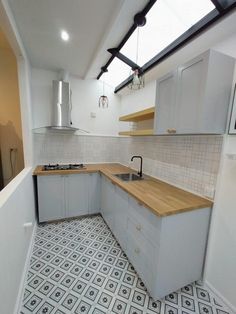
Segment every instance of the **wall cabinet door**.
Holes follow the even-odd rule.
[[[155,122],[154,123],[154,134],[168,134],[175,126],[175,119],[174,121],[175,115],[176,99],[177,77],[177,71],[172,71],[157,81],[156,94]]]
[[[38,190],[38,198],[39,222],[42,222],[54,220],[61,219],[65,217],[65,198],[64,183],[65,177],[58,175],[49,175],[45,176],[37,176]]]
[[[96,173],[93,173],[88,175],[88,185],[89,203],[89,214],[93,214],[98,213],[100,212],[101,204],[100,200],[101,198],[101,183],[100,185],[101,178],[100,174]]]
[[[88,200],[88,175],[86,174],[74,174],[66,176],[65,181],[65,186],[66,208],[66,217],[75,217],[80,215],[84,215],[88,214],[89,203]]]
[[[212,50],[206,52],[180,66],[174,71],[157,80],[156,102],[154,132],[156,135],[166,134],[221,134],[225,132],[233,75],[235,59]]]
[[[206,82],[207,69],[208,61],[208,54],[203,54],[198,57],[183,65],[178,68],[178,81],[177,102],[176,106],[177,110],[175,118],[176,122],[175,128],[177,133],[183,134],[186,133],[201,133],[201,128],[202,110],[203,100]]]

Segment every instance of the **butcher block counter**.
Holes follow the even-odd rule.
[[[37,176],[58,175],[64,175],[84,173],[94,173],[99,172],[105,176],[114,184],[118,186],[136,199],[143,205],[151,210],[155,215],[162,217],[176,214],[207,207],[212,207],[213,202],[207,199],[203,198],[154,178],[149,176],[144,175],[144,180],[126,182],[114,176],[114,174],[118,174],[130,172],[131,173],[135,173],[133,170],[120,164],[112,164],[108,163],[106,164],[86,164],[84,169],[74,170],[52,170],[44,171],[42,166],[37,166],[33,174]]]

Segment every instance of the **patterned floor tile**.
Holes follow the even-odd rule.
[[[71,313],[80,314],[187,314],[195,313],[200,314],[226,314],[230,313],[212,293],[197,283],[185,286],[180,290],[172,293],[160,300],[154,300],[149,296],[145,286],[136,273],[134,267],[129,262],[125,253],[121,250],[120,246],[100,215],[97,215],[63,222],[39,225],[36,232],[35,242],[28,272],[22,303],[21,314],[67,314]]]

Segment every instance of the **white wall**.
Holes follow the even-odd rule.
[[[26,168],[17,176],[0,192],[0,279],[0,313],[9,314],[16,313],[17,308],[22,289],[21,285],[24,279],[24,270],[31,239],[33,228],[24,229],[23,224],[29,222],[35,223],[35,208],[34,195],[31,165],[33,160],[32,149],[31,122],[31,103],[29,83],[30,73],[30,65],[18,32],[7,0],[0,0],[0,25],[6,34],[14,51],[17,58],[18,64],[19,85],[21,109],[22,129],[25,165],[30,168]]]
[[[106,85],[105,88],[105,93],[109,99],[109,106],[107,109],[99,108],[98,103],[99,98],[103,93],[103,89],[102,82],[95,80],[82,80],[74,76],[69,76],[72,92],[72,103],[73,107],[72,112],[72,118],[73,126],[89,131],[90,134],[113,135],[117,135],[119,130],[120,100],[120,96],[113,94],[113,88]],[[52,80],[59,78],[57,72],[50,71],[34,68],[32,71],[32,78],[31,82],[32,86],[33,123],[33,128],[38,128],[47,126],[51,124],[52,92]],[[90,116],[91,112],[96,113],[96,119]]]
[[[21,288],[22,277],[26,259],[32,234],[33,227],[26,229],[23,227],[24,223],[31,222],[34,226],[35,220],[35,216],[33,208],[34,202],[34,194],[32,180],[33,182],[31,168],[25,168],[17,177],[13,179],[0,195],[0,246],[1,250],[0,257],[0,300],[0,313],[6,313],[13,314],[17,297],[18,299],[19,288]]]
[[[227,157],[227,153],[231,153],[236,154],[236,136],[227,136],[223,154],[223,162],[219,178],[217,189],[217,193],[214,208],[214,214],[211,233],[211,239],[210,243],[206,273],[206,280],[209,285],[214,288],[219,295],[226,299],[236,311],[236,269],[235,271],[236,263],[236,210],[235,200],[236,184],[236,160],[231,160]]]
[[[208,256],[206,267],[206,280],[209,285],[215,289],[218,294],[226,300],[236,313],[236,228],[236,206],[235,202],[236,182],[236,160],[231,160],[227,158],[227,153],[236,154],[236,136],[232,135],[225,135],[225,143],[222,154],[222,163],[219,175],[216,193],[209,245]],[[216,46],[216,49],[232,56],[236,58],[236,35],[227,39],[223,42]],[[236,70],[235,74],[234,85],[236,82]]]

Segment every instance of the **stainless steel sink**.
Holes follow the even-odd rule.
[[[143,180],[143,177],[141,177],[135,174],[131,173],[125,173],[121,174],[115,174],[115,176],[124,181],[132,181]]]

